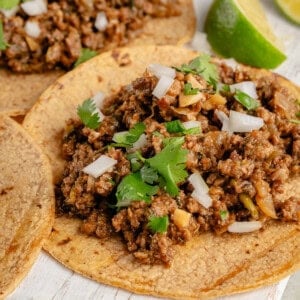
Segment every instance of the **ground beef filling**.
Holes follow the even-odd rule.
[[[9,45],[5,50],[0,51],[0,66],[8,67],[16,72],[36,72],[49,70],[59,67],[69,70],[80,55],[82,47],[97,51],[102,51],[107,50],[113,47],[126,45],[129,41],[138,36],[142,33],[143,26],[148,18],[155,18],[175,16],[180,14],[179,0],[166,1],[134,0],[84,1],[80,0],[68,1],[65,0],[55,1],[48,0],[48,11],[38,16],[30,17],[21,10],[13,17],[6,18],[0,13],[0,20],[3,24],[4,35],[6,43]],[[37,22],[41,30],[39,36],[35,38],[27,34],[24,28],[25,24],[28,20],[33,22]],[[102,30],[95,29],[95,21],[98,12],[104,12],[108,22],[106,28]]]
[[[121,233],[128,250],[141,262],[150,264],[161,263],[169,266],[174,255],[174,244],[183,244],[195,235],[205,231],[213,231],[219,234],[226,232],[229,225],[236,221],[259,220],[264,223],[269,219],[264,212],[264,207],[261,200],[268,199],[273,202],[277,219],[284,221],[298,221],[300,200],[298,196],[284,198],[284,186],[293,176],[299,176],[300,148],[300,125],[288,122],[291,114],[295,114],[300,107],[289,105],[295,101],[285,88],[278,85],[275,77],[266,77],[256,82],[260,106],[250,114],[263,118],[265,125],[260,129],[248,133],[230,134],[221,130],[222,125],[214,113],[216,108],[227,113],[230,109],[247,113],[246,109],[228,94],[226,98],[226,104],[208,105],[212,87],[206,87],[203,100],[188,107],[189,113],[185,114],[178,113],[178,98],[187,75],[177,72],[174,84],[162,100],[153,100],[152,91],[157,82],[157,78],[146,72],[144,76],[121,88],[119,92],[107,98],[102,110],[106,117],[96,130],[85,128],[80,121],[73,119],[68,121],[63,146],[63,154],[67,161],[62,182],[57,185],[57,209],[60,214],[67,214],[84,219],[80,230],[86,234],[108,239],[112,234]],[[163,139],[173,136],[165,129],[164,122],[178,119],[183,122],[191,119],[200,121],[202,126],[202,134],[185,134],[183,148],[189,150],[186,168],[189,173],[197,171],[201,173],[209,187],[209,194],[213,201],[212,206],[207,209],[191,196],[193,188],[188,181],[181,182],[179,196],[172,197],[162,189],[147,203],[143,201],[134,201],[127,207],[114,209],[116,187],[124,177],[131,172],[131,166],[124,148],[106,146],[111,143],[114,133],[132,128],[137,122],[143,122],[146,126],[147,143],[141,148],[141,154],[146,158],[151,157],[163,150]],[[102,153],[117,160],[116,166],[96,179],[82,172],[82,168],[100,156]],[[233,70],[222,63],[219,67],[222,82],[232,83],[251,79],[247,73]],[[149,229],[148,220],[151,215],[170,217],[167,231],[163,233],[154,233]],[[185,215],[185,224],[177,218],[178,214]],[[281,97],[285,97],[287,104],[281,102]],[[200,81],[204,79],[194,76]]]

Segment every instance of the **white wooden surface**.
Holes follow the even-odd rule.
[[[62,299],[66,300],[70,299],[74,300],[79,299],[99,299],[108,300],[112,299],[119,300],[149,300],[157,298],[136,295],[123,290],[102,285],[76,274],[62,266],[46,254],[42,252],[37,261],[25,279],[14,292],[8,298],[9,300],[28,299],[34,299],[55,300]],[[262,0],[268,18],[276,33],[284,42],[288,58],[276,71],[281,74],[300,85],[300,28],[291,24],[281,17],[273,5],[273,0]],[[282,296],[288,280],[288,278],[275,285],[257,290],[253,292],[229,297],[221,298],[224,300],[247,300],[251,299],[268,300],[279,300]],[[198,20],[198,29],[203,30],[203,19],[212,0],[195,0],[195,4]],[[294,285],[294,289],[300,289],[300,285]]]

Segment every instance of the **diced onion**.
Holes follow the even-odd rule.
[[[220,130],[228,132],[232,132],[229,127],[229,118],[224,112],[219,110],[215,110],[215,112],[218,118],[221,121],[222,125],[222,129]]]
[[[201,122],[193,120],[185,122],[182,123],[182,124],[186,130],[194,128],[201,128]]]
[[[191,184],[193,185],[194,189],[198,191],[198,192],[203,194],[204,193],[208,193],[209,189],[209,188],[204,180],[201,175],[197,172],[191,174],[188,179]]]
[[[204,207],[207,209],[210,208],[212,204],[212,200],[209,194],[207,193],[200,193],[196,190],[194,190],[191,195],[194,198]]]
[[[230,85],[230,90],[231,92],[235,92],[237,89],[243,92],[251,97],[255,99],[259,98],[258,97],[256,90],[256,86],[254,82],[250,81],[246,81],[242,82]]]
[[[148,70],[152,73],[158,78],[161,78],[163,75],[174,79],[176,75],[176,73],[175,69],[165,66],[158,64],[151,64],[148,66]]]
[[[264,122],[262,118],[248,115],[247,114],[238,112],[232,110],[230,111],[229,120],[229,129],[233,132],[251,132],[251,131],[260,129],[264,124]]]
[[[206,33],[198,31],[196,31],[192,40],[190,43],[190,47],[195,50],[202,52],[204,52],[210,54],[213,52],[211,47],[207,39],[207,37]]]
[[[163,98],[173,83],[174,81],[174,79],[166,76],[164,75],[162,75],[159,80],[152,93],[153,95],[159,99]]]
[[[99,12],[96,17],[96,18],[94,26],[100,31],[105,31],[107,27],[108,23],[108,21],[105,13],[103,12]]]
[[[135,143],[133,143],[133,145],[131,149],[133,151],[135,151],[142,148],[143,147],[147,144],[147,138],[146,134],[143,133]]]
[[[240,66],[239,65],[237,61],[233,58],[229,58],[227,59],[223,59],[223,62],[228,66],[235,70],[236,69]]]
[[[105,94],[101,91],[99,91],[99,92],[95,94],[92,98],[92,99],[94,102],[97,108],[98,107],[100,109],[102,108],[104,99],[105,99]]]
[[[209,194],[208,195],[209,188],[204,180],[201,175],[197,172],[196,172],[191,175],[190,175],[188,179],[191,184],[193,185],[194,189],[194,190],[191,195],[194,198],[202,205],[206,208],[208,209],[212,204],[212,200]]]
[[[39,26],[38,22],[32,21],[27,21],[24,28],[25,28],[25,31],[28,36],[35,38],[39,37],[39,36],[41,32],[40,26]]]
[[[128,134],[129,131],[119,131],[121,132],[117,132],[113,135],[112,140],[117,143],[119,143],[119,138],[124,136]]]
[[[0,9],[0,12],[7,18],[9,18],[15,16],[19,9],[19,6],[16,6],[10,9]]]
[[[117,164],[117,160],[114,159],[105,155],[101,155],[100,157],[90,164],[83,168],[83,172],[92,176],[95,178],[97,178],[103,174],[107,171],[111,169],[113,166]]]
[[[47,2],[43,0],[30,0],[32,1],[28,1],[21,4],[21,7],[27,15],[32,16],[36,16],[47,12]]]
[[[262,227],[262,225],[260,221],[248,221],[243,222],[235,222],[231,224],[228,228],[228,231],[234,233],[245,233],[252,232],[258,230]]]

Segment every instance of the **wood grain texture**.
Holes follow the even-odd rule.
[[[7,300],[30,299],[42,299],[46,300],[55,299],[96,299],[109,300],[113,299],[118,300],[152,300],[157,298],[135,295],[123,290],[99,284],[81,276],[76,274],[62,266],[46,254],[42,253],[30,273],[15,291]],[[300,85],[300,31],[298,27],[286,21],[275,8],[272,0],[262,0],[268,18],[277,36],[282,39],[285,45],[288,59],[279,67],[275,71]],[[279,300],[282,296],[288,280],[288,278],[275,285],[263,288],[253,292],[222,298],[222,300],[246,300],[250,299],[273,300]],[[212,0],[195,0],[195,7],[198,19],[198,29],[203,30],[203,19]],[[300,286],[295,287],[300,290]]]

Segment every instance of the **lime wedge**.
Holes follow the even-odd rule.
[[[291,21],[299,25],[300,25],[300,0],[275,0],[275,2],[283,14]]]
[[[208,13],[205,23],[205,30],[207,34],[207,38],[213,49],[219,54],[225,57],[232,57],[242,63],[257,67],[270,69],[276,67],[283,62],[286,58],[281,44],[274,34],[267,20],[262,7],[258,0],[215,0]]]

